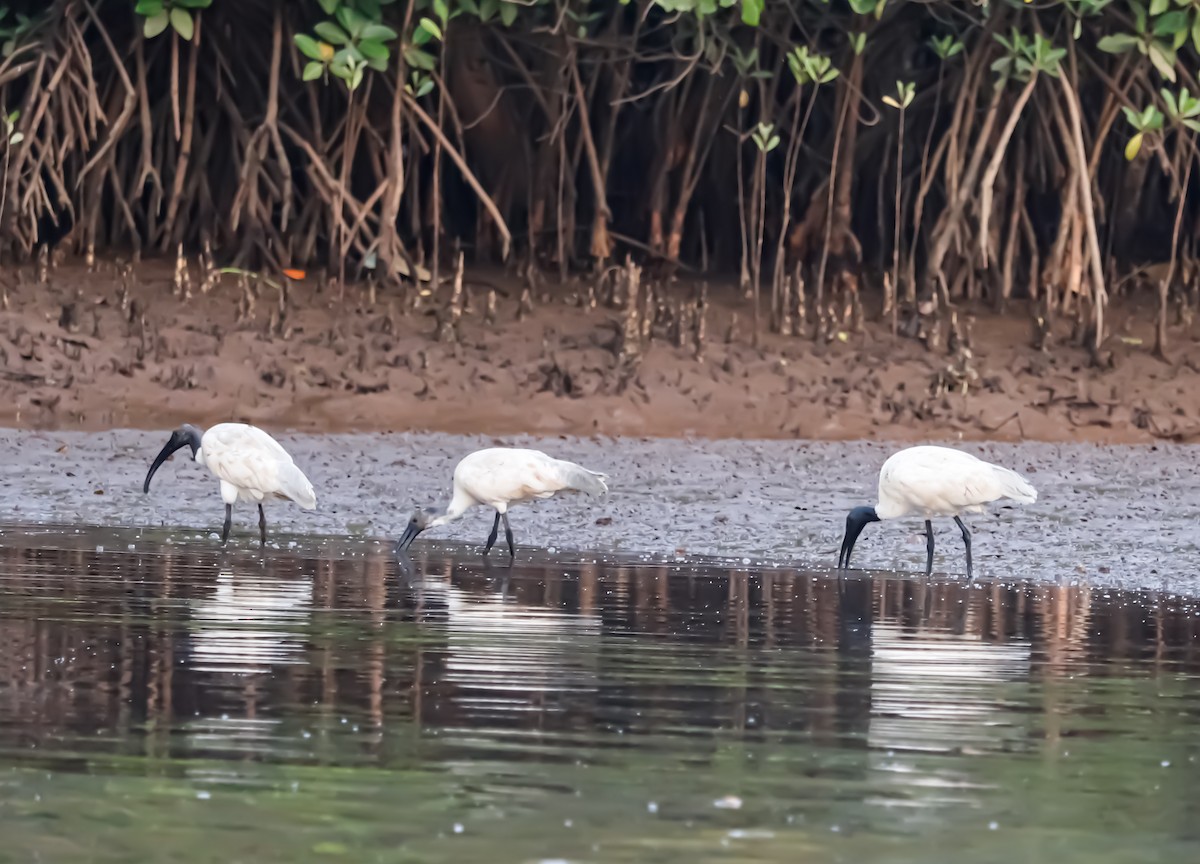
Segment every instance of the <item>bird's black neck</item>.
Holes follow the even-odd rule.
[[[881,521],[874,507],[864,506],[853,509],[852,514],[856,520],[860,522],[864,525],[869,523]]]

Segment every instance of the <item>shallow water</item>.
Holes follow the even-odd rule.
[[[947,582],[860,574],[843,582],[795,570],[719,569],[711,563],[523,553],[513,569],[482,563],[477,550],[423,545],[402,567],[380,543],[280,537],[278,550],[235,545],[225,552],[197,534],[8,526],[0,534],[0,860],[57,862],[472,861],[749,862],[1173,862],[1196,860],[1200,847],[1200,722],[1200,608],[1186,597],[1068,586]]]

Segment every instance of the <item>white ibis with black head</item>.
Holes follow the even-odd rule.
[[[1037,490],[1015,471],[982,460],[970,454],[947,447],[923,445],[904,449],[890,456],[879,471],[878,502],[875,507],[863,506],[852,509],[847,517],[845,533],[839,557],[839,569],[848,568],[855,542],[866,524],[913,514],[924,517],[927,542],[927,577],[932,571],[934,544],[931,517],[952,515],[961,531],[965,547],[968,580],[973,578],[970,532],[960,518],[961,513],[983,513],[986,505],[999,499],[1009,499],[1028,504],[1037,501]]]
[[[445,508],[427,508],[414,512],[397,546],[398,551],[406,550],[418,535],[429,528],[440,526],[459,518],[470,508],[477,505],[491,506],[497,513],[484,550],[485,557],[496,541],[499,525],[503,521],[510,557],[515,558],[514,538],[507,516],[509,505],[535,499],[549,498],[561,491],[581,491],[593,496],[607,493],[606,475],[592,471],[572,462],[556,459],[538,450],[513,448],[486,448],[467,454],[454,469],[452,498]]]
[[[221,538],[222,544],[226,544],[231,527],[232,505],[239,500],[256,502],[258,506],[261,544],[266,544],[266,521],[262,502],[268,498],[291,500],[305,509],[315,509],[316,497],[312,485],[283,447],[266,432],[254,426],[238,423],[220,423],[204,431],[190,424],[184,424],[172,433],[167,443],[152,463],[144,481],[143,492],[148,493],[151,480],[158,468],[176,451],[184,447],[190,447],[195,461],[205,466],[219,479],[221,495],[225,505],[225,517]]]

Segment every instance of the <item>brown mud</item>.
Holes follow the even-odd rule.
[[[749,307],[729,289],[711,289],[701,358],[692,341],[656,329],[629,375],[618,374],[622,311],[586,305],[583,286],[556,287],[556,298],[534,297],[532,311],[519,315],[520,286],[501,273],[468,273],[466,306],[452,343],[436,341],[450,289],[414,303],[414,296],[353,285],[340,290],[311,282],[288,282],[284,304],[273,286],[252,282],[249,292],[230,274],[204,294],[194,266],[188,298],[173,295],[171,265],[153,261],[125,277],[110,263],[91,274],[77,262],[54,268],[43,285],[30,266],[7,271],[0,320],[0,425],[52,429],[154,428],[239,419],[278,429],[317,432],[424,430],[463,433],[841,440],[1024,440],[1135,443],[1200,437],[1200,349],[1186,324],[1173,327],[1168,362],[1152,357],[1153,309],[1116,306],[1107,315],[1115,331],[1097,355],[1076,346],[1070,320],[1059,321],[1044,348],[1033,348],[1035,325],[1019,304],[1001,315],[983,308],[956,310],[969,348],[931,350],[913,338],[896,337],[871,314],[860,331],[833,328],[827,340],[764,334],[753,345]],[[695,285],[678,284],[661,299],[670,310],[693,296]],[[498,288],[495,323],[484,321],[490,288]]]

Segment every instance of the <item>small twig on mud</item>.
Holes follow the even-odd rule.
[[[681,261],[669,257],[664,253],[636,239],[624,234],[610,230],[608,234],[612,238],[627,245],[640,250],[678,269],[689,272],[698,272],[694,268]],[[608,271],[620,270],[619,266],[608,267]]]
[[[1020,417],[1020,412],[1016,411],[1006,418],[993,426],[985,426],[981,425],[981,430],[989,434],[994,433],[1015,419],[1017,423],[1019,434],[1024,440],[1025,434]]]
[[[217,273],[238,275],[255,279],[272,287],[282,294],[284,290],[279,283],[264,275],[258,272],[235,267],[223,267],[216,270]]]

